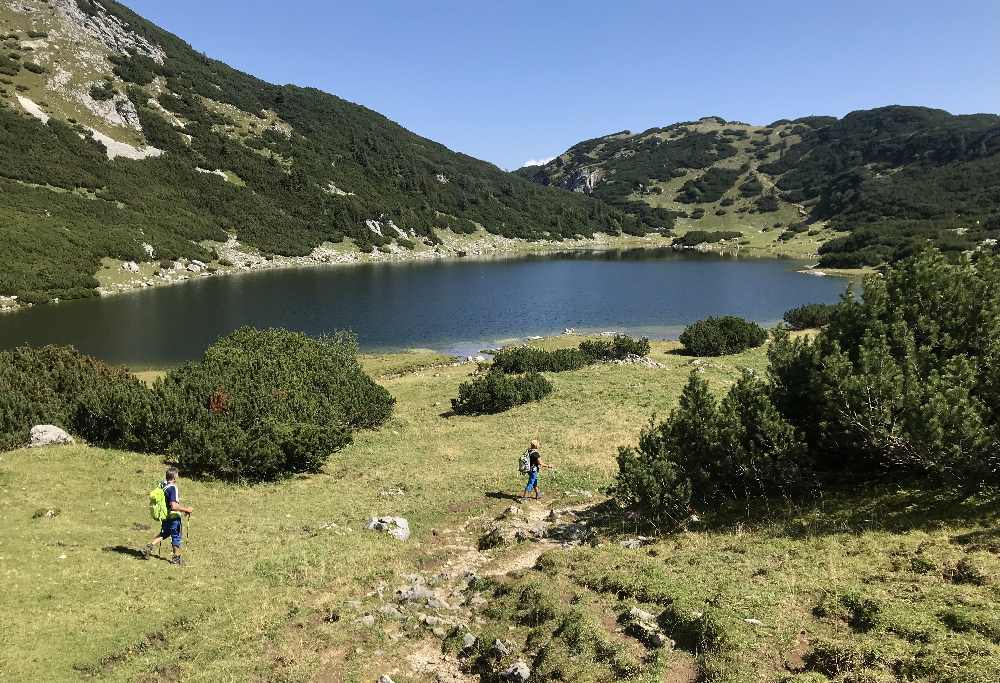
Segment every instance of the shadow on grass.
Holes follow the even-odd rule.
[[[521,502],[521,495],[506,492],[496,491],[484,493],[484,497],[500,500],[510,500],[516,502]]]
[[[984,489],[974,493],[945,486],[934,487],[929,481],[864,483],[845,483],[810,497],[766,501],[742,508],[734,506],[710,512],[706,511],[703,529],[728,530],[738,525],[768,528],[771,534],[798,538],[841,533],[856,534],[872,531],[903,532],[913,530],[932,531],[947,525],[993,527],[991,531],[979,531],[966,534],[968,543],[1000,543],[1000,489]]]
[[[613,500],[606,500],[578,512],[575,519],[598,534],[612,538],[633,537],[660,537],[686,531],[730,532],[737,529],[754,529],[773,536],[803,538],[839,534],[859,534],[870,531],[903,532],[913,530],[932,531],[947,526],[980,527],[951,538],[954,543],[973,548],[1000,551],[1000,489],[983,489],[972,495],[965,491],[943,487],[934,488],[927,482],[879,482],[866,485],[844,483],[837,487],[828,487],[823,493],[795,498],[756,501],[750,506],[733,503],[716,507],[696,506],[693,511],[697,518],[667,518],[654,525],[640,513],[623,509]]]
[[[131,557],[134,559],[145,560],[145,557],[142,550],[121,545],[117,545],[115,546],[106,546],[101,549],[105,552],[111,552]],[[169,561],[169,558],[158,554],[152,554],[149,559],[158,559],[164,561]]]

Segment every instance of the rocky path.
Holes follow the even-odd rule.
[[[435,570],[405,575],[402,584],[392,589],[387,585],[379,586],[370,596],[375,604],[360,619],[369,625],[381,620],[400,623],[401,629],[388,628],[389,639],[397,640],[404,637],[405,622],[415,624],[420,637],[409,634],[406,653],[384,671],[380,683],[389,683],[393,676],[407,679],[418,677],[440,683],[479,682],[479,676],[463,673],[460,654],[443,654],[442,642],[445,638],[458,637],[462,650],[471,650],[477,643],[476,628],[484,623],[478,613],[485,604],[485,598],[467,589],[481,577],[497,578],[532,568],[546,550],[576,545],[589,539],[591,533],[581,516],[596,503],[550,508],[530,500],[524,504],[510,505],[496,519],[486,515],[469,518],[458,527],[436,531],[442,563]],[[518,661],[502,673],[509,681],[527,680],[530,671],[524,662]],[[508,655],[511,644],[499,640],[489,645],[500,655]]]

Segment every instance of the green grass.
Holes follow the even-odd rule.
[[[129,553],[151,537],[145,495],[162,474],[162,458],[76,446],[0,454],[0,574],[5,578],[0,604],[0,669],[9,680],[146,679],[156,676],[189,680],[374,680],[389,662],[404,669],[416,643],[439,651],[442,643],[397,625],[360,626],[355,619],[382,602],[372,591],[395,588],[413,571],[433,572],[457,558],[442,530],[455,530],[477,515],[493,516],[510,503],[486,494],[518,490],[515,460],[529,438],[540,438],[546,458],[559,469],[542,477],[548,499],[559,504],[579,501],[572,489],[598,491],[614,475],[616,445],[633,442],[651,414],[665,415],[676,402],[693,360],[670,352],[677,343],[657,342],[651,355],[667,367],[658,370],[602,365],[549,376],[556,389],[550,398],[494,416],[444,417],[449,401],[473,367],[439,365],[439,355],[424,351],[365,357],[363,363],[398,399],[395,415],[380,431],[357,433],[355,444],[333,457],[323,473],[250,488],[181,479],[182,500],[196,509],[188,530],[187,567],[178,570],[161,561],[142,562]],[[867,497],[826,499],[821,505],[772,510],[783,521],[767,524],[758,515],[706,516],[706,528],[668,536],[651,546],[625,551],[614,540],[637,529],[596,521],[600,545],[548,552],[539,567],[498,580],[500,585],[533,586],[553,604],[527,618],[518,599],[495,597],[496,608],[476,617],[475,629],[537,648],[539,680],[615,680],[629,673],[651,682],[681,666],[710,680],[778,680],[789,674],[783,658],[814,661],[813,668],[856,659],[908,668],[916,681],[994,681],[1000,654],[996,643],[997,507],[977,500],[956,506],[925,492],[887,489]],[[638,603],[662,613],[680,647],[655,657],[615,629],[616,610]],[[714,390],[723,391],[745,367],[764,369],[763,348],[700,364]],[[362,529],[371,514],[398,514],[408,517],[415,535],[404,544]],[[851,625],[853,611],[874,616],[876,626],[863,632]],[[709,648],[690,645],[707,623],[717,635]],[[985,585],[958,582],[974,575],[962,559],[985,575]],[[538,342],[548,348],[579,343],[569,336]],[[394,680],[433,680],[404,674]]]

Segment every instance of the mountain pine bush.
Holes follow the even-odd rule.
[[[679,338],[687,353],[696,356],[718,356],[738,353],[745,350],[761,346],[767,339],[767,331],[756,323],[734,316],[711,317],[697,322],[687,327]]]
[[[858,484],[888,474],[959,485],[966,491],[1000,482],[1000,258],[986,255],[954,262],[935,250],[926,250],[866,280],[861,299],[849,293],[828,312],[828,324],[815,338],[795,337],[779,328],[768,351],[769,368],[766,379],[746,373],[717,404],[706,383],[693,374],[676,409],[662,424],[651,423],[640,435],[638,446],[619,448],[619,472],[612,490],[625,505],[638,509],[656,523],[682,516],[690,506],[798,493],[814,485],[853,477]]]
[[[457,414],[469,415],[476,414],[488,414],[506,411],[517,405],[540,400],[551,393],[553,389],[552,384],[536,371],[521,375],[511,375],[489,372],[459,386],[458,397],[452,400],[453,411]]]
[[[612,339],[586,340],[579,345],[579,350],[594,362],[623,359],[629,356],[647,356],[650,352],[649,340],[645,337],[637,339],[624,335],[615,335]]]
[[[177,368],[155,385],[161,427],[148,445],[153,449],[166,447],[176,454],[184,471],[232,480],[249,481],[273,480],[294,473],[319,471],[329,455],[349,443],[351,429],[379,427],[390,415],[395,399],[363,372],[358,361],[355,337],[345,333],[318,339],[287,330],[243,328],[211,345],[200,361]]]
[[[580,369],[591,363],[591,357],[578,349],[559,349],[551,351],[526,346],[501,349],[494,356],[490,371],[508,374],[516,374],[530,372],[557,372]]]
[[[84,355],[70,347],[45,346],[36,348],[22,347],[0,353],[0,451],[14,448],[27,444],[30,427],[39,424],[55,424],[97,445],[136,449],[144,442],[152,421],[151,395],[143,383],[125,370],[112,367]]]
[[[775,494],[785,494],[799,489],[805,477],[805,444],[795,430],[780,414],[771,401],[766,383],[750,374],[745,374],[731,389],[721,404],[713,397],[705,380],[693,372],[682,393],[678,407],[662,424],[651,423],[641,434],[638,447],[621,447],[618,456],[619,473],[612,488],[613,494],[625,505],[639,509],[656,522],[678,521],[685,516],[690,505],[711,505]]]
[[[785,312],[783,319],[792,330],[800,330],[824,327],[828,324],[835,305],[831,304],[817,304],[807,304],[793,308]]]

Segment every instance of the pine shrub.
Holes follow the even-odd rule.
[[[679,338],[687,353],[697,356],[718,356],[738,353],[745,350],[761,346],[767,339],[767,331],[756,323],[734,316],[712,317],[697,322],[687,327]]]
[[[799,434],[780,414],[771,401],[767,383],[746,373],[720,403],[713,397],[705,380],[693,373],[684,389],[678,406],[665,421],[659,424],[650,423],[640,436],[638,447],[620,447],[618,457],[619,472],[612,488],[614,495],[626,506],[640,510],[655,523],[676,522],[685,516],[691,504],[710,505],[792,492],[800,488],[807,477],[805,444]]]
[[[70,347],[47,346],[38,348],[20,347],[8,352],[0,352],[0,451],[27,444],[30,427],[39,424],[54,424],[94,444],[122,448],[138,448],[146,441],[152,422],[152,397],[144,384],[125,370],[108,366],[84,355]]]
[[[390,394],[364,374],[358,362],[356,341],[349,333],[316,339],[293,331],[243,328],[211,345],[201,360],[172,371],[154,387],[160,412],[160,428],[149,448],[169,447],[185,470],[229,480],[250,481],[272,480],[298,472],[313,472],[321,468],[330,454],[349,443],[351,429],[378,427],[390,416],[394,401]]]
[[[491,371],[509,374],[517,374],[531,372],[558,372],[581,369],[592,362],[590,357],[579,349],[559,349],[551,351],[526,346],[501,349],[494,355]]]
[[[459,386],[458,397],[452,400],[453,411],[457,414],[471,415],[476,414],[488,414],[506,411],[517,405],[540,400],[551,393],[553,388],[550,382],[535,371],[522,375],[511,375],[489,372]]]
[[[821,328],[828,324],[835,308],[834,304],[806,304],[792,309],[785,312],[783,319],[792,330],[799,330]]]
[[[624,335],[615,335],[611,340],[584,340],[579,346],[579,351],[590,358],[592,362],[624,359],[629,356],[647,356],[650,352],[649,340],[645,337],[637,339]]]

